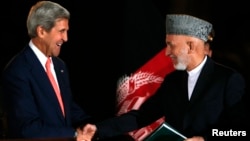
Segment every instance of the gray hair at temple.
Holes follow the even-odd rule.
[[[40,1],[31,7],[31,8],[28,15],[27,20],[26,22],[28,31],[28,35],[32,38],[37,36],[37,32],[36,29],[38,26],[42,26],[46,31],[50,31],[54,26],[56,21],[60,19],[70,19],[70,12],[66,9],[60,5],[54,2],[48,1]]]
[[[168,14],[166,17],[166,34],[170,34],[185,35],[196,37],[206,42],[209,40],[213,40],[213,37],[210,37],[211,33],[213,30],[213,25],[210,23],[206,21],[193,16],[182,14]]]

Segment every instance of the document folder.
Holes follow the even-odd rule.
[[[143,140],[146,141],[182,141],[186,139],[186,137],[180,133],[175,129],[172,127],[166,122],[164,122],[149,135]]]

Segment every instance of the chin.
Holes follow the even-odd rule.
[[[175,64],[174,67],[176,70],[186,70],[187,66],[183,64],[179,63],[177,64]]]

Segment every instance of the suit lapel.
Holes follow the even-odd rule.
[[[212,62],[210,58],[208,58],[203,68],[202,69],[202,70],[198,79],[194,88],[190,101],[190,103],[192,103],[197,100],[201,95],[202,97],[204,93],[205,94],[206,87],[207,87],[211,80],[212,76],[211,76],[213,68],[213,66]]]
[[[30,48],[31,47],[26,47],[25,52],[25,56],[26,60],[30,66],[30,70],[33,77],[38,85],[39,87],[40,85],[40,90],[41,90],[43,95],[47,97],[48,101],[48,103],[52,103],[50,104],[55,106],[52,107],[57,107],[57,112],[58,116],[60,116],[64,121],[63,117],[56,95],[52,86],[42,65],[34,53]]]
[[[210,84],[213,78],[212,73],[214,69],[212,68],[214,67],[213,62],[210,58],[208,58],[203,68],[197,81],[191,97],[191,98],[187,107],[187,111],[184,117],[183,126],[184,130],[188,128],[193,122],[192,123],[193,118],[192,118],[194,113],[196,113],[197,105],[198,102],[200,102],[200,99],[204,97],[205,97],[206,92],[208,88],[207,86],[210,86]]]
[[[67,117],[69,109],[68,110],[68,106],[69,108],[68,103],[69,105],[68,100],[69,98],[65,92],[67,92],[66,87],[68,86],[65,86],[67,80],[65,80],[65,74],[66,76],[65,72],[66,74],[65,70],[66,71],[64,66],[62,66],[59,60],[53,57],[52,59],[53,61],[54,67],[57,77],[59,87],[61,91],[61,94],[64,106],[65,113],[65,117]]]

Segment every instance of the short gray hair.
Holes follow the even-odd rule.
[[[70,19],[70,13],[68,10],[57,3],[49,1],[40,1],[31,7],[31,8],[28,15],[26,23],[27,25],[28,35],[32,38],[37,36],[37,32],[36,29],[38,26],[42,26],[46,31],[50,31],[54,26],[55,22],[59,19],[65,18],[66,19]]]

